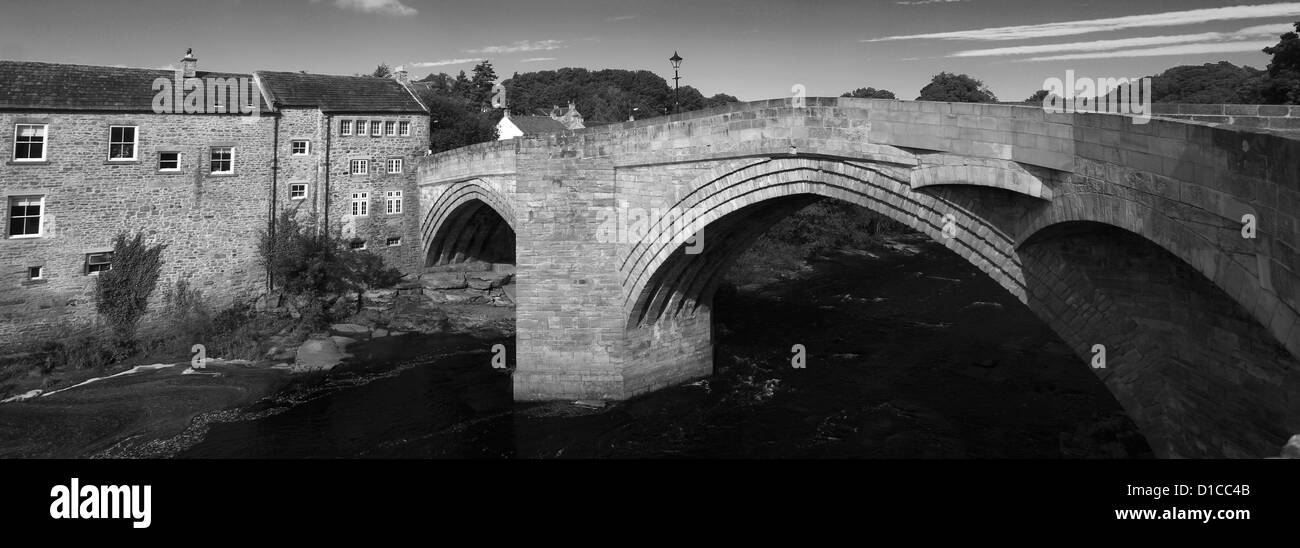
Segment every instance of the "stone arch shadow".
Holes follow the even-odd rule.
[[[481,180],[471,180],[453,184],[442,193],[430,207],[424,217],[421,228],[425,249],[424,267],[452,267],[464,263],[514,264],[516,253],[516,218],[508,200]]]

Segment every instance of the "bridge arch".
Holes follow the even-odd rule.
[[[621,259],[630,363],[623,375],[633,387],[653,386],[664,368],[681,370],[683,362],[707,363],[698,373],[712,373],[712,297],[729,268],[770,226],[819,198],[833,198],[862,206],[913,228],[965,258],[1025,304],[1074,350],[1086,368],[1096,343],[1109,348],[1108,367],[1094,371],[1146,435],[1152,448],[1161,456],[1256,456],[1300,428],[1296,415],[1285,413],[1289,394],[1300,393],[1300,364],[1267,327],[1252,319],[1252,311],[1220,276],[1222,269],[1209,271],[1193,263],[1195,256],[1179,223],[1155,219],[1158,214],[1089,218],[1072,201],[1113,198],[1118,212],[1130,208],[1112,197],[1059,196],[1050,211],[1027,226],[1029,237],[1016,237],[1001,230],[988,213],[970,210],[954,201],[913,189],[887,167],[827,158],[776,158],[712,172],[675,204],[681,218],[663,222],[658,238],[633,244]],[[1206,382],[1218,386],[1219,406],[1200,401]],[[702,231],[700,254],[688,254],[683,239]],[[1243,420],[1260,426],[1249,431],[1225,425]],[[1094,256],[1070,255],[1080,249],[1105,249]],[[1242,416],[1222,419],[1226,408]],[[1207,426],[1202,431],[1187,429],[1187,423]],[[1185,327],[1188,318],[1196,318],[1196,326]],[[1207,339],[1218,345],[1205,349]]]
[[[510,201],[481,178],[449,184],[428,208],[421,228],[425,243],[425,267],[442,266],[474,260],[490,263],[514,263],[515,231],[516,219]]]

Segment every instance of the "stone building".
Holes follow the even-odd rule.
[[[354,239],[352,246],[378,252],[393,265],[408,271],[420,266],[415,165],[428,148],[429,115],[402,80],[273,72],[223,73],[198,71],[196,59],[188,53],[177,71],[6,61],[0,61],[0,195],[5,202],[4,232],[0,241],[0,347],[60,324],[86,321],[94,317],[93,277],[112,266],[112,238],[120,232],[142,232],[148,242],[166,244],[163,275],[156,295],[183,278],[219,306],[266,291],[267,275],[256,259],[256,235],[268,228],[273,212],[292,207]]]

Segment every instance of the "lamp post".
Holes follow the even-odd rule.
[[[675,51],[673,56],[669,59],[674,69],[674,112],[678,112],[680,107],[679,102],[679,81],[680,77],[678,73],[683,58],[679,56],[677,52]]]

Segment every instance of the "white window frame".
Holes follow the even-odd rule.
[[[384,129],[385,135],[390,136],[397,136],[397,125],[396,121],[384,121]]]
[[[387,191],[385,199],[385,210],[387,214],[402,214],[403,193],[400,189],[396,191]]]
[[[395,237],[388,237],[385,243],[387,247],[398,247],[402,245],[402,236],[397,236]],[[397,243],[392,243],[395,241]]]
[[[350,241],[349,242],[349,249],[353,251],[359,251],[366,250],[368,246],[368,242],[363,239],[355,239]],[[358,248],[353,246],[359,241],[361,245]]]
[[[371,122],[371,137],[378,137],[382,136],[382,121],[376,120]]]
[[[369,202],[369,192],[354,192],[352,195],[352,200],[351,211],[353,216],[368,216]]]
[[[176,151],[167,150],[158,152],[158,164],[157,169],[161,172],[177,172],[181,171],[181,151]],[[162,165],[164,154],[176,154],[176,166],[171,168],[164,168]]]
[[[355,126],[355,130],[354,134],[357,136],[362,137],[366,136],[368,132],[368,120],[357,120],[354,122]]]
[[[353,120],[340,120],[340,136],[351,136],[353,133]]]
[[[311,145],[310,140],[291,140],[291,156],[309,156],[311,153]],[[303,144],[303,152],[296,152],[295,147],[299,144]]]
[[[42,280],[45,279],[44,274],[44,265],[40,265],[36,266],[32,266],[28,267],[28,274],[27,279],[30,281]],[[35,277],[31,275],[33,269],[38,273]]]
[[[349,165],[349,174],[355,176],[362,176],[369,175],[369,159],[351,159]]]
[[[403,171],[403,159],[397,158],[393,159],[388,159],[386,162],[386,174],[401,174]],[[396,166],[396,170],[394,170],[394,165]]]
[[[138,161],[139,155],[139,127],[132,125],[109,125],[109,140],[108,161],[113,162],[131,162]],[[132,141],[113,141],[113,129],[122,129],[129,128],[132,130]],[[125,145],[130,143],[132,155],[129,157],[113,157],[113,147],[119,145]]]
[[[13,148],[11,151],[11,157],[14,162],[41,162],[46,161],[48,157],[49,139],[49,124],[38,124],[16,123],[14,129],[14,135]],[[41,127],[41,156],[38,158],[18,158],[17,153],[19,142],[19,127]],[[32,144],[32,141],[27,142]]]
[[[410,136],[411,134],[410,129],[411,125],[409,121],[399,121],[399,132],[400,136]]]
[[[309,191],[309,187],[308,183],[290,183],[290,192],[289,196],[291,200],[302,200],[306,199]],[[296,188],[294,187],[301,187],[301,196],[295,196]]]
[[[112,252],[100,252],[98,253],[88,253],[85,255],[84,264],[85,274],[88,276],[97,276],[104,270],[112,270]],[[96,256],[107,256],[107,261],[98,263],[92,263],[91,258]],[[102,270],[91,271],[91,266],[106,265],[108,266]]]
[[[219,175],[233,175],[235,172],[235,147],[231,146],[213,146],[209,148],[209,170],[210,174]],[[229,150],[229,157],[227,160],[229,163],[229,170],[219,171],[215,170],[213,164],[214,160],[213,155],[220,149]]]
[[[5,228],[8,239],[20,239],[39,238],[44,236],[44,219],[46,212],[44,201],[46,195],[16,195],[12,196],[8,196],[5,202]],[[36,216],[38,229],[36,234],[25,234],[17,235],[10,233],[13,216],[12,211],[14,206],[13,201],[36,198],[38,198],[38,204],[39,212]],[[34,217],[31,215],[22,215],[21,218],[29,218]]]

